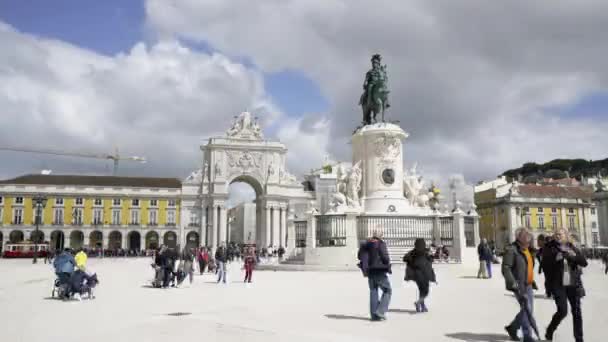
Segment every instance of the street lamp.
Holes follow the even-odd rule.
[[[34,253],[32,262],[35,264],[37,263],[38,250],[38,246],[40,235],[39,226],[41,219],[42,211],[45,207],[47,202],[47,198],[46,198],[41,195],[38,195],[32,198],[32,206],[36,211],[35,222],[36,226],[34,242]]]

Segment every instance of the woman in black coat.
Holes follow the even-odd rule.
[[[419,298],[415,303],[417,313],[418,312],[429,312],[424,302],[429,293],[430,282],[436,282],[436,279],[434,271],[432,267],[432,257],[426,246],[425,240],[421,238],[415,240],[415,248],[403,257],[403,261],[407,264],[405,278],[406,282],[411,280],[415,281],[419,290]]]

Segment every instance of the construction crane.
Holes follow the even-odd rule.
[[[61,151],[56,150],[34,149],[26,148],[6,147],[0,146],[0,151],[6,151],[21,152],[52,155],[65,156],[99,159],[112,160],[114,165],[113,166],[113,176],[116,176],[118,171],[119,161],[125,160],[128,161],[134,161],[142,163],[146,163],[146,157],[136,156],[123,157],[119,155],[118,148],[115,148],[115,152],[112,154],[104,154],[84,153]]]

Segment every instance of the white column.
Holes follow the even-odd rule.
[[[201,218],[200,222],[201,226],[199,232],[199,237],[200,245],[205,246],[206,246],[207,242],[206,236],[207,226],[207,219],[206,206],[201,206]]]
[[[141,250],[145,250],[146,248],[145,241],[146,243],[145,236],[145,231],[141,230],[137,231],[140,233],[140,248]]]
[[[209,225],[207,226],[209,239],[208,243],[209,247],[215,250],[216,246],[216,240],[217,218],[217,205],[213,205],[209,207],[210,214],[209,212],[210,218]]]
[[[466,239],[464,231],[464,213],[460,209],[456,209],[453,214],[453,244],[454,258],[458,260],[459,262],[463,262],[464,251],[466,247]]]
[[[225,240],[227,240],[227,212],[226,208],[222,205],[220,208],[220,214],[219,221],[220,219],[219,232],[219,244],[225,243],[229,242]]]
[[[280,209],[278,206],[274,208],[273,213],[273,239],[272,241],[273,247],[278,248],[280,244]]]
[[[287,209],[288,208],[285,207],[281,208],[280,233],[280,246],[286,247],[287,231]]]
[[[268,247],[271,243],[271,222],[272,224],[271,215],[271,207],[266,205],[265,210],[265,217],[266,215],[265,226],[264,245],[261,247]]]
[[[126,250],[128,247],[128,232],[124,231],[126,232],[121,232],[122,234],[121,248]]]

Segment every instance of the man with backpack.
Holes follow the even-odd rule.
[[[388,275],[392,273],[389,255],[385,242],[382,240],[383,232],[380,230],[376,230],[370,239],[363,244],[358,252],[359,264],[364,276],[368,278],[368,282],[370,290],[370,315],[372,321],[378,321],[385,320],[388,310],[392,293],[392,289]],[[382,289],[382,297],[378,300],[378,290]]]

